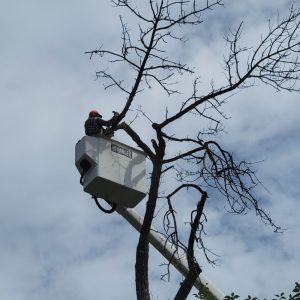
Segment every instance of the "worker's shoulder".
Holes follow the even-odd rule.
[[[103,119],[99,117],[92,117],[94,118],[89,118],[84,122],[87,123],[103,123]]]

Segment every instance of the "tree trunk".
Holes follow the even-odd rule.
[[[193,270],[190,270],[185,279],[181,284],[181,286],[176,295],[174,299],[175,300],[183,300],[187,298],[193,286],[193,285],[201,272],[201,271],[200,267],[195,264],[193,267]]]
[[[158,193],[161,171],[162,167],[161,163],[153,164],[153,169],[151,178],[151,182],[148,201],[146,206],[146,210],[143,224],[141,230],[139,241],[137,246],[135,272],[136,288],[137,300],[150,300],[148,273],[149,244],[148,239],[151,226],[155,210]]]

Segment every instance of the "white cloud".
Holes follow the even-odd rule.
[[[1,55],[0,94],[2,104],[0,114],[1,153],[0,266],[0,298],[17,300],[30,299],[130,299],[135,298],[134,273],[134,264],[137,233],[117,215],[107,216],[100,213],[88,195],[82,192],[74,162],[74,146],[83,133],[83,123],[90,108],[99,108],[107,118],[112,111],[121,107],[125,97],[116,91],[103,92],[102,83],[94,81],[94,72],[101,67],[97,59],[91,61],[83,53],[104,43],[109,47],[116,47],[120,37],[118,15],[121,11],[112,9],[108,2],[89,0],[83,4],[70,1],[32,1],[11,1],[3,3],[0,14]],[[220,266],[213,268],[200,259],[209,278],[226,292],[237,291],[245,296],[249,293],[265,297],[290,288],[298,276],[299,264],[299,195],[298,178],[300,173],[299,156],[299,112],[298,96],[285,93],[273,94],[271,90],[258,87],[238,94],[236,99],[230,99],[225,109],[232,118],[225,124],[228,133],[221,138],[225,145],[242,157],[252,160],[266,159],[258,168],[260,177],[271,193],[261,192],[265,204],[276,220],[288,229],[283,235],[275,235],[252,215],[241,218],[224,213],[222,203],[217,210],[215,204],[219,199],[210,198],[214,203],[208,206],[207,245],[221,256]],[[198,65],[203,74],[202,81],[208,83],[212,77],[216,77],[216,83],[223,79],[219,72],[224,47],[220,38],[226,29],[224,23],[230,19],[233,26],[246,17],[244,34],[254,41],[257,32],[263,31],[263,23],[267,16],[286,9],[286,1],[263,2],[256,0],[227,2],[227,7],[210,16],[213,25],[206,30],[205,22],[198,37],[195,31],[191,31],[190,48],[179,49],[177,53],[187,58],[191,65]],[[152,251],[151,274],[154,299],[167,299],[173,295],[181,277],[173,270],[171,283],[160,282],[160,275],[164,270],[157,266],[164,260]],[[156,90],[138,99],[145,110],[150,110],[150,117],[164,118],[165,110],[156,108],[158,103],[170,104],[171,100]],[[145,119],[141,118],[135,123],[137,130],[150,140],[151,130],[145,127]],[[193,121],[191,125],[172,129],[183,135],[196,127]],[[182,212],[182,220],[186,221],[189,216],[185,203],[181,202],[178,207]],[[117,133],[117,137],[130,143],[124,135]],[[143,210],[144,202],[138,208]]]

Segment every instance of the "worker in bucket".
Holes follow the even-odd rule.
[[[113,112],[114,115],[111,120],[107,121],[102,120],[102,115],[96,110],[91,110],[89,114],[89,116],[85,123],[85,134],[89,136],[99,136],[104,135],[110,138],[113,136],[113,132],[112,132],[111,128],[107,127],[109,128],[104,129],[103,126],[107,126],[108,123],[110,123],[116,119],[119,115],[119,113],[114,111]]]

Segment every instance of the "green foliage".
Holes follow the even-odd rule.
[[[295,284],[295,288],[293,289],[291,294],[288,295],[290,296],[285,295],[285,293],[276,294],[274,298],[271,299],[274,300],[300,300],[300,284],[296,282]],[[195,297],[202,300],[211,300],[211,298],[208,293],[208,289],[206,286],[203,291],[199,292],[198,294],[194,294]],[[225,296],[224,300],[236,300],[241,297],[240,296],[233,293],[232,293],[229,295]],[[248,295],[248,297],[244,299],[246,300],[260,300],[259,298]],[[266,297],[265,299],[262,300],[266,300]]]

